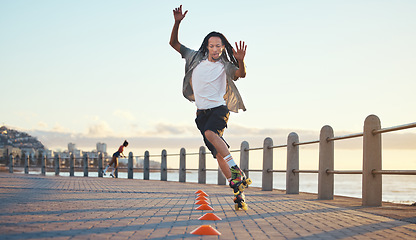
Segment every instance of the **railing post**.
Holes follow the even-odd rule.
[[[103,177],[103,158],[104,156],[102,152],[100,152],[98,156],[98,177]]]
[[[9,156],[9,173],[13,173],[14,159],[13,155],[11,153]]]
[[[382,143],[381,134],[373,134],[373,130],[377,130],[381,128],[380,120],[377,116],[373,115],[369,115],[365,120],[364,126],[363,137],[363,161],[362,196],[362,206],[382,206],[382,174],[373,174],[372,171],[377,169],[377,171],[382,170]]]
[[[265,191],[272,191],[273,187],[273,172],[269,172],[269,170],[273,170],[273,149],[269,147],[273,146],[273,140],[269,137],[264,140],[263,151],[263,162],[262,183],[262,190]]]
[[[206,182],[206,150],[204,146],[201,146],[199,150],[199,160],[198,177],[198,183],[203,184],[207,183]]]
[[[240,149],[240,166],[241,170],[245,173],[246,177],[249,178],[249,151],[245,149],[249,149],[249,144],[247,141],[243,141],[241,144]]]
[[[25,174],[29,174],[30,157],[30,154],[29,154],[25,157],[24,170]]]
[[[128,161],[128,179],[133,179],[133,153],[131,152],[129,152]]]
[[[334,195],[334,174],[327,173],[328,170],[333,171],[334,169],[334,141],[328,141],[328,137],[329,138],[335,137],[334,136],[333,130],[331,126],[326,125],[322,127],[320,134],[319,151],[319,162],[318,185],[318,199],[323,200],[332,200]]]
[[[144,157],[143,168],[143,179],[145,180],[149,180],[150,178],[150,174],[149,170],[150,171],[149,167],[150,163],[150,156],[149,151],[145,151]]]
[[[180,158],[179,175],[179,182],[186,182],[186,152],[185,148],[181,148],[180,153]]]
[[[45,177],[46,173],[46,154],[42,154],[41,157],[41,175],[44,175]]]
[[[55,168],[55,174],[56,176],[59,175],[60,171],[60,158],[59,154],[55,154],[54,162]]]
[[[161,181],[167,181],[167,151],[164,149],[163,148],[161,155],[161,167],[160,171],[161,175]]]
[[[85,153],[83,156],[83,163],[84,177],[88,177],[88,163],[89,159],[87,154]]]
[[[226,179],[220,167],[218,165],[217,176],[217,185],[226,185]]]
[[[286,180],[286,194],[299,194],[299,173],[296,173],[292,171],[294,170],[299,170],[299,147],[298,145],[294,145],[295,143],[299,143],[299,139],[298,135],[294,132],[293,132],[288,135],[287,142],[287,159]]]
[[[69,174],[72,178],[74,176],[75,158],[75,156],[72,152],[70,155],[69,164]]]

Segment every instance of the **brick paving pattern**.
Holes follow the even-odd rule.
[[[246,192],[249,211],[235,211],[232,199],[232,190],[226,186],[208,185],[188,183],[102,178],[46,176],[0,173],[0,239],[184,239],[350,239],[416,239],[416,207],[391,204],[386,204],[378,208],[363,208],[357,199],[339,197],[330,201],[318,201],[315,194],[287,195],[277,190],[270,192],[255,188],[249,188]],[[201,189],[209,194],[208,201],[215,211],[205,211],[195,210],[195,191]],[[189,233],[201,225],[210,225],[221,233],[221,236],[200,236]],[[213,212],[223,220],[217,221],[202,221],[197,219],[207,212]]]

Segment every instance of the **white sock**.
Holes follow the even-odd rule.
[[[114,167],[111,173],[113,174],[111,175],[114,175],[115,169]]]
[[[107,165],[104,171],[105,172],[108,170],[109,166],[110,165]]]
[[[236,164],[233,159],[230,153],[229,155],[228,155],[225,157],[224,158],[225,162],[226,161],[230,168],[234,166],[236,166]]]
[[[230,178],[229,178],[227,179],[229,183],[232,179]]]

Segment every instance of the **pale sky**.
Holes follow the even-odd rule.
[[[291,131],[319,133],[322,126],[331,124],[336,134],[361,132],[365,117],[371,114],[379,115],[383,127],[415,122],[416,82],[416,1],[384,1],[380,0],[326,1],[279,1],[225,1],[221,0],[203,1],[188,0],[140,1],[56,1],[0,0],[0,38],[1,124],[35,133],[43,132],[36,137],[53,147],[53,142],[47,140],[46,133],[61,133],[67,136],[113,139],[135,138],[143,140],[139,143],[145,145],[147,138],[176,138],[201,138],[194,123],[195,105],[184,98],[181,91],[184,72],[184,60],[168,44],[174,20],[172,10],[182,4],[184,10],[189,10],[179,29],[179,41],[191,49],[198,49],[205,35],[212,31],[222,32],[230,42],[244,40],[248,46],[246,55],[247,77],[236,82],[247,108],[246,112],[232,113],[224,136],[242,141],[251,136],[260,139],[270,136],[282,144]],[[157,142],[149,141],[149,147],[157,148]],[[109,149],[118,148],[119,142],[109,145]],[[74,139],[60,139],[65,143]],[[262,141],[251,144],[261,146]],[[414,129],[406,133],[416,133]]]

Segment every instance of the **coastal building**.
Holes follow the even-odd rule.
[[[96,149],[98,153],[103,153],[106,157],[107,155],[107,144],[105,143],[98,142],[96,145]]]

